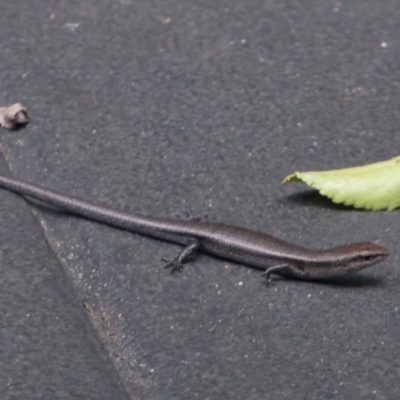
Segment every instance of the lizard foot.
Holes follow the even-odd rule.
[[[270,274],[267,269],[264,273],[263,272],[261,276],[266,287],[271,287],[275,285],[277,283],[271,279]]]
[[[164,266],[164,268],[169,269],[171,270],[171,274],[172,274],[177,271],[177,272],[181,272],[184,268],[184,267],[180,260],[180,257],[178,256],[171,260],[169,260],[163,259],[163,261],[167,262]]]

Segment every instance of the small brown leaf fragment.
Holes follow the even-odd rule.
[[[15,129],[27,125],[30,121],[26,108],[20,103],[16,103],[8,107],[0,107],[0,126],[1,126],[7,129]]]

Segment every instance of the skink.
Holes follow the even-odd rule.
[[[253,267],[264,270],[265,282],[270,282],[270,274],[278,274],[301,279],[314,280],[327,279],[352,273],[381,262],[387,258],[389,253],[385,248],[370,242],[352,243],[325,250],[313,250],[285,242],[267,234],[228,224],[205,222],[194,220],[179,220],[145,217],[125,213],[57,193],[0,175],[0,186],[17,193],[31,197],[74,214],[102,223],[136,233],[179,244],[185,246],[179,255],[165,265],[166,269],[171,267],[171,271],[181,270],[184,263],[195,256],[198,251],[203,252]]]

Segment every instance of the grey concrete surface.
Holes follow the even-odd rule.
[[[88,321],[81,303],[74,294],[69,280],[43,234],[42,230],[22,198],[18,198],[11,193],[0,191],[0,235],[1,239],[0,254],[1,277],[0,282],[0,399],[97,399],[128,398],[117,374],[95,331]],[[5,173],[6,169],[2,160],[1,172]]]
[[[0,70],[1,106],[21,101],[29,110],[33,123],[18,132],[1,131],[0,146],[6,172],[16,178],[115,208],[147,215],[205,218],[254,228],[311,248],[329,247],[350,241],[377,240],[392,253],[385,263],[336,285],[283,280],[270,290],[263,286],[259,271],[202,255],[181,273],[172,276],[162,269],[162,258],[174,257],[179,247],[26,203],[16,195],[1,191],[0,246],[2,277],[0,387],[1,398],[224,399],[396,399],[400,390],[400,313],[398,240],[400,228],[398,211],[370,213],[334,206],[303,186],[280,186],[282,179],[292,171],[337,168],[391,158],[399,154],[400,3],[396,1],[214,1],[140,0],[28,1],[1,2]]]

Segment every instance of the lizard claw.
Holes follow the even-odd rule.
[[[181,272],[182,271],[184,267],[180,261],[179,257],[175,257],[174,259],[168,261],[164,266],[164,268],[169,269],[171,269],[171,274],[172,274],[177,271],[177,272]],[[164,260],[162,261],[166,261],[168,260]]]

